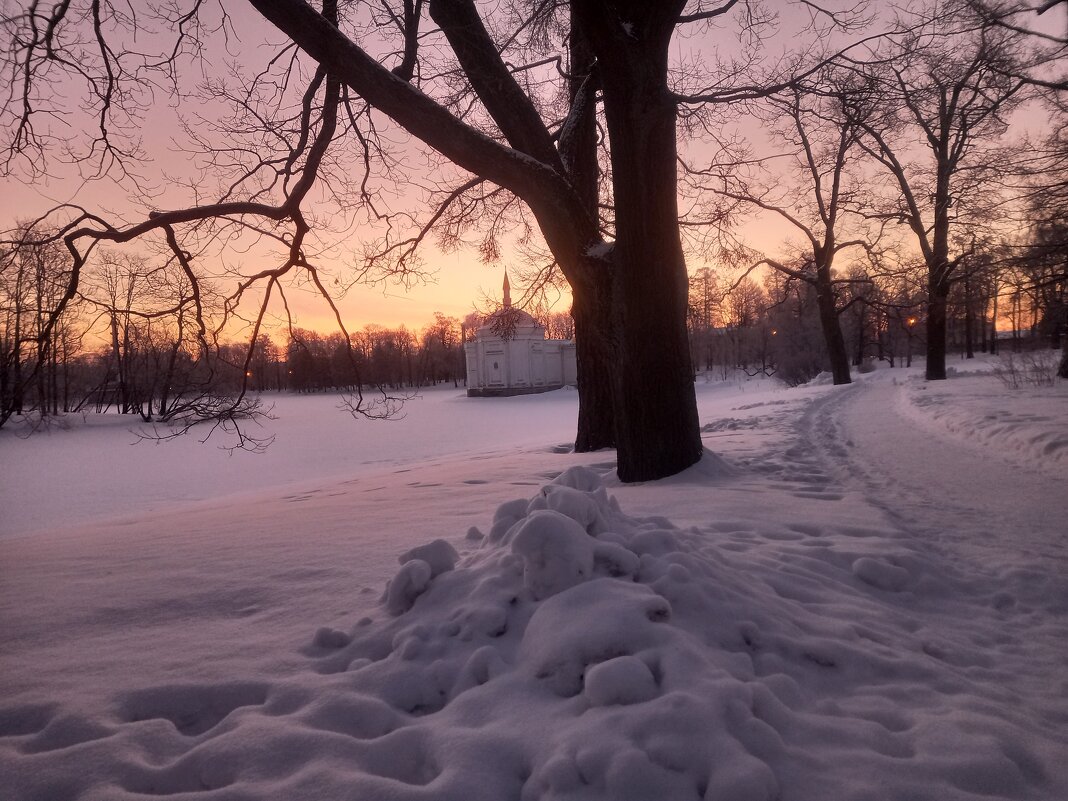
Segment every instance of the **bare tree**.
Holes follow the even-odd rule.
[[[1061,26],[1055,21],[1056,9],[1062,6],[1062,13],[1068,9],[1067,0],[1044,0],[1034,3],[1017,0],[969,0],[969,10],[980,19],[982,25],[1000,28],[1016,35],[1018,40],[1036,48],[1038,56],[1029,61],[1007,66],[1007,74],[1026,81],[1034,86],[1061,92],[1068,91],[1068,75],[1065,70],[1064,60],[1068,53],[1068,19],[1063,19]]]
[[[0,427],[12,417],[33,410],[42,417],[59,412],[61,393],[66,394],[66,383],[61,381],[61,373],[65,374],[69,361],[78,351],[77,338],[73,333],[73,319],[81,311],[73,303],[60,308],[69,276],[67,262],[61,249],[53,243],[11,246],[0,252]]]
[[[855,75],[837,68],[826,67],[804,83],[765,99],[761,115],[775,135],[781,158],[772,159],[773,170],[779,172],[783,156],[789,160],[795,183],[784,182],[782,174],[768,175],[767,160],[759,161],[764,173],[759,181],[747,177],[738,169],[719,171],[718,180],[713,180],[714,170],[688,170],[691,175],[703,174],[706,188],[723,196],[780,218],[802,237],[804,243],[796,259],[761,258],[754,266],[766,265],[814,288],[820,324],[835,385],[850,383],[849,361],[839,321],[841,306],[837,288],[850,279],[836,277],[835,260],[840,252],[853,248],[871,250],[872,244],[865,231],[854,226],[853,236],[843,235],[844,219],[852,210],[854,221],[859,220],[857,187],[865,177],[851,168],[858,159],[861,128],[853,98]]]
[[[690,276],[689,299],[689,312],[692,358],[696,369],[712,370],[714,364],[716,316],[718,312],[721,299],[717,289],[717,279],[715,274],[709,267],[701,267]]]
[[[491,211],[484,248],[490,257],[510,215],[530,217],[572,290],[579,368],[578,450],[616,445],[620,478],[630,481],[670,475],[700,459],[701,447],[686,334],[686,271],[680,242],[676,190],[676,118],[678,107],[752,97],[771,88],[742,85],[733,73],[687,83],[685,91],[669,86],[669,45],[677,26],[704,26],[738,9],[752,23],[754,11],[746,2],[599,0],[499,4],[494,13],[482,13],[473,0],[340,5],[325,0],[320,13],[302,0],[250,0],[250,5],[283,35],[281,44],[260,72],[226,81],[213,77],[204,82],[208,97],[235,110],[216,127],[221,144],[206,131],[188,131],[210,174],[220,176],[213,196],[191,181],[194,202],[177,210],[154,210],[139,222],[117,224],[75,208],[59,235],[72,256],[71,299],[96,242],[126,243],[152,236],[195,278],[191,260],[237,236],[252,236],[277,245],[273,264],[242,279],[224,307],[232,315],[255,286],[266,297],[248,323],[255,343],[268,302],[285,294],[283,280],[298,275],[334,305],[323,279],[311,207],[316,193],[333,196],[342,210],[354,203],[387,229],[400,221],[382,207],[373,179],[400,175],[400,160],[381,129],[396,124],[456,167],[451,190],[439,183],[435,210],[414,235],[377,249],[362,270],[405,271],[419,242],[434,228],[458,220],[451,237],[478,211]],[[162,4],[135,17],[120,5],[96,0],[29,9],[6,20],[12,44],[6,55],[8,160],[39,169],[52,143],[42,121],[42,76],[50,70],[84,82],[98,123],[79,158],[136,183],[136,148],[120,135],[122,124],[137,124],[139,108],[155,90],[174,91],[189,63],[206,58],[213,28],[228,34],[234,25],[225,5],[211,17],[206,0]],[[172,35],[168,51],[154,58],[125,47],[134,27],[153,17]],[[607,162],[598,161],[598,124],[609,152]],[[352,342],[334,308],[346,348]],[[423,7],[437,28],[424,29]]]
[[[1024,96],[1025,81],[1012,75],[1021,57],[1019,36],[1011,31],[986,25],[970,13],[968,4],[952,1],[938,4],[909,20],[885,56],[854,67],[870,86],[870,95],[853,119],[864,133],[860,145],[892,178],[898,193],[881,218],[906,224],[914,235],[927,269],[926,375],[931,381],[946,378],[946,311],[949,294],[967,250],[954,250],[954,243],[972,240],[953,236],[965,223],[975,225],[1002,199],[997,193],[999,171],[1006,170],[1005,153],[994,146],[1007,127],[1006,116]]]

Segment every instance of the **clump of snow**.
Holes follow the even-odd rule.
[[[596,664],[586,673],[584,685],[584,694],[591,706],[607,706],[615,704],[633,704],[651,700],[659,694],[659,688],[652,672],[647,664],[637,657],[625,655]]]
[[[871,793],[871,772],[901,771],[900,790],[908,796],[967,800],[978,793],[1020,797],[1041,786],[1047,752],[1014,739],[1012,727],[976,705],[966,716],[947,715],[972,682],[959,668],[982,657],[915,625],[893,600],[916,586],[907,551],[893,556],[861,545],[819,560],[797,552],[794,567],[747,568],[732,555],[729,538],[676,527],[666,518],[627,516],[593,470],[581,467],[544,486],[527,502],[510,501],[497,508],[494,532],[462,557],[442,538],[405,551],[383,598],[385,617],[340,629],[321,627],[312,640],[313,671],[277,684],[235,682],[127,694],[118,718],[140,728],[125,735],[170,759],[164,768],[109,748],[115,729],[76,718],[37,734],[38,724],[23,724],[22,748],[45,748],[44,742],[80,742],[80,759],[108,763],[109,798],[225,789],[253,781],[271,797],[490,799],[609,799],[613,801],[852,798]],[[75,763],[53,762],[51,787],[73,787]],[[847,593],[861,614],[825,615]]]
[[[883,560],[869,557],[862,557],[855,560],[852,565],[852,571],[858,578],[875,587],[889,591],[899,591],[905,587],[911,577],[907,570]]]
[[[536,510],[520,525],[511,541],[512,551],[522,559],[524,584],[536,600],[547,598],[584,581],[593,574],[594,547],[585,530],[573,519],[553,510]]]
[[[387,609],[393,614],[398,615],[408,610],[415,601],[417,597],[427,589],[434,574],[432,566],[424,560],[413,558],[404,562],[400,570],[387,586],[385,593],[385,601]]]
[[[351,642],[351,637],[344,632],[330,627],[320,627],[316,633],[313,642],[316,647],[327,649],[334,649],[341,648],[347,645]]]
[[[416,547],[404,552],[398,557],[398,561],[403,565],[414,560],[421,560],[429,566],[431,571],[430,578],[453,569],[459,557],[454,547],[447,541],[443,539],[437,539],[429,543]]]

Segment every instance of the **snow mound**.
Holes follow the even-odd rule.
[[[568,470],[530,499],[511,501],[497,508],[490,536],[468,540],[474,549],[462,557],[443,539],[407,551],[382,600],[384,616],[343,631],[321,627],[306,648],[312,668],[286,680],[152,688],[118,696],[113,720],[97,724],[42,707],[0,710],[0,772],[18,777],[12,798],[131,799],[172,794],[205,799],[423,799],[470,801],[582,799],[700,801],[883,797],[871,776],[899,776],[896,798],[1031,797],[1045,776],[1042,759],[1016,737],[1017,729],[977,704],[961,706],[970,684],[952,644],[899,631],[887,607],[919,581],[905,558],[861,551],[762,566],[721,548],[714,529],[680,529],[663,519],[626,516],[592,469]],[[843,596],[853,599],[847,609],[876,609],[868,623],[827,614]]]
[[[910,388],[906,413],[922,425],[935,428],[963,441],[982,446],[1012,461],[1062,478],[1068,470],[1068,381],[1052,387],[1026,387],[1016,391],[1008,389],[988,374],[980,375],[968,374],[960,379],[964,390],[922,384]]]

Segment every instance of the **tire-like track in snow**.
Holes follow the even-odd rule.
[[[834,391],[814,402],[802,419],[800,436],[818,456],[825,472],[836,476],[843,488],[861,492],[903,530],[961,559],[1003,567],[1014,565],[1031,567],[1038,561],[1063,576],[1068,575],[1068,497],[1065,485],[1046,474],[1013,464],[989,448],[966,443],[938,429],[938,423],[926,424],[908,409],[907,388],[881,376],[875,380]]]

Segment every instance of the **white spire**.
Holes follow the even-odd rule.
[[[503,292],[503,307],[507,308],[511,308],[510,286],[507,271],[507,270],[504,271]]]

